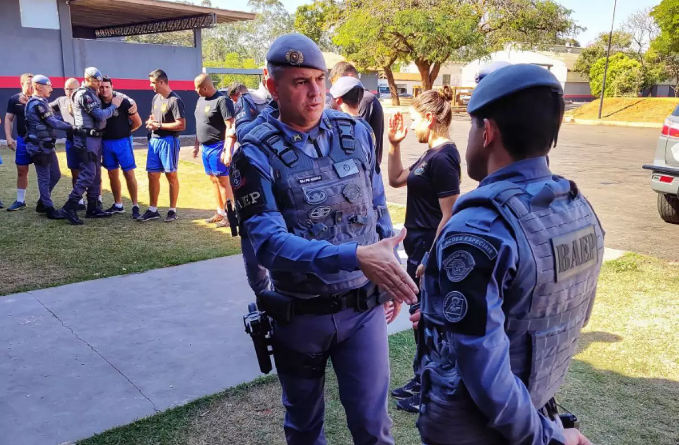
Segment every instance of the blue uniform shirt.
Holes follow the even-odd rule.
[[[510,228],[494,209],[483,207],[468,207],[455,214],[445,226],[436,243],[436,265],[427,265],[423,295],[423,306],[428,298],[446,296],[445,309],[456,323],[445,331],[445,340],[449,345],[450,355],[448,359],[454,366],[475,404],[488,419],[488,426],[501,434],[512,444],[539,445],[565,442],[563,433],[557,425],[537,411],[531,401],[531,397],[525,385],[511,370],[509,339],[505,331],[504,294],[516,273],[518,262],[518,246]],[[482,187],[500,181],[508,181],[519,184],[541,178],[548,180],[552,175],[543,156],[516,162],[486,177],[478,187]],[[472,256],[467,253],[480,247],[493,254]],[[447,297],[456,291],[463,295],[464,302]],[[466,278],[470,272],[477,274],[471,286]]]
[[[256,106],[251,98],[246,98],[247,95],[243,95],[239,100],[236,109],[236,135],[239,142],[255,127],[270,120],[275,120],[278,116],[277,104],[273,101],[260,112],[258,112]]]
[[[359,269],[356,255],[357,243],[353,242],[336,245],[320,240],[306,240],[289,232],[281,214],[275,207],[275,203],[269,202],[266,210],[249,217],[244,222],[244,226],[256,253],[259,263],[268,269],[283,270],[314,274],[335,273],[339,270],[353,271]],[[268,119],[269,123],[281,130],[287,143],[301,150],[310,157],[316,158],[329,155],[334,131],[325,114],[317,127],[308,133],[299,133],[277,119],[270,118],[265,109],[257,119]],[[365,126],[358,124],[355,128],[355,135],[370,162],[370,170],[372,174],[373,206],[386,208],[386,197],[381,175],[375,171],[374,147],[372,135]],[[245,181],[251,180],[274,182],[272,169],[266,155],[257,147],[245,143],[234,157],[233,165],[239,162],[238,158],[244,156],[259,174],[261,178],[244,178]],[[392,236],[393,228],[389,213],[385,209],[377,223],[378,230],[383,238]]]

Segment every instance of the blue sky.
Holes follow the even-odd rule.
[[[585,45],[592,40],[601,32],[609,32],[614,0],[557,0],[564,6],[574,11],[573,16],[579,24],[588,29],[577,37],[581,44]],[[635,11],[660,4],[660,0],[618,0],[616,12],[616,27]],[[216,7],[227,9],[248,11],[247,0],[212,0],[212,4]],[[309,0],[282,0],[282,2],[289,11],[294,12],[299,5],[312,2]],[[196,3],[200,3],[200,0],[192,0]]]

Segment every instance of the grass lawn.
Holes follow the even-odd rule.
[[[641,122],[646,122],[661,123],[669,116],[679,103],[679,98],[605,98],[602,113],[602,119],[612,121]],[[598,114],[599,100],[595,100],[567,113],[568,116],[572,116],[576,119],[595,120],[598,118]]]
[[[676,445],[679,432],[676,415],[679,411],[679,303],[675,292],[679,284],[679,266],[628,253],[625,257],[605,264],[600,281],[597,300],[590,323],[583,333],[578,354],[573,361],[567,380],[561,391],[559,402],[581,418],[583,432],[597,445]],[[79,445],[156,445],[285,444],[282,427],[283,410],[280,403],[280,389],[274,377],[267,377],[82,441]],[[326,433],[330,444],[342,445],[351,443],[333,374],[329,373],[326,389]],[[404,332],[390,337],[392,387],[399,386],[410,378],[414,342],[411,332]],[[392,410],[394,424],[393,433],[397,444],[420,444],[414,424],[416,416]]]

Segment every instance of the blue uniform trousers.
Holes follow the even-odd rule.
[[[69,196],[69,200],[76,202],[80,200],[85,192],[87,192],[87,201],[97,200],[100,194],[101,184],[102,138],[87,137],[85,140],[87,150],[89,157],[86,159],[80,159],[79,168],[80,172],[72,191]]]
[[[35,164],[40,199],[43,205],[47,208],[54,207],[51,197],[51,193],[54,188],[60,179],[61,175],[58,159],[55,151],[52,151],[49,163],[42,165]]]
[[[274,349],[278,344],[303,354],[326,353],[331,360],[338,380],[340,399],[346,413],[348,425],[355,445],[390,445],[394,443],[390,431],[392,423],[387,410],[387,399],[389,387],[389,362],[387,330],[383,307],[379,306],[369,311],[360,313],[350,308],[333,315],[303,315],[295,317],[290,324],[275,326]],[[283,403],[286,409],[284,428],[288,445],[326,445],[324,431],[324,389],[325,377],[307,378],[278,373],[283,391]]]

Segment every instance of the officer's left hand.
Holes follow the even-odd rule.
[[[398,303],[393,301],[387,301],[384,305],[386,322],[389,324],[397,318],[400,313],[402,307],[402,303]]]
[[[578,430],[574,428],[564,429],[564,434],[566,442],[566,445],[592,445],[592,443]]]
[[[221,158],[222,163],[228,167],[230,165],[231,159],[231,151],[229,148],[225,147],[222,151]]]
[[[407,129],[404,124],[404,119],[401,112],[397,112],[388,120],[388,139],[392,145],[397,145],[404,140],[407,134]]]

